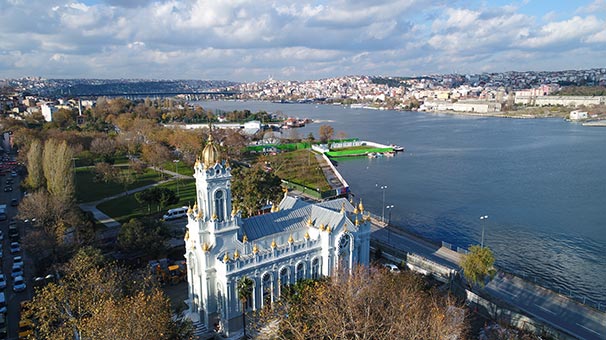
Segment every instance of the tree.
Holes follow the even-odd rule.
[[[31,141],[29,149],[27,153],[27,164],[28,176],[26,180],[26,184],[30,189],[35,190],[43,186],[44,184],[44,174],[42,164],[43,147],[41,142],[38,138]]]
[[[238,281],[237,285],[238,297],[242,305],[243,330],[244,333],[243,338],[246,339],[246,307],[248,299],[252,299],[253,287],[254,282],[246,276],[242,276]]]
[[[463,270],[464,276],[470,285],[477,284],[484,287],[484,280],[486,276],[494,277],[495,271],[493,266],[495,259],[493,253],[489,248],[476,245],[470,247],[470,251],[468,254],[464,255],[460,265]]]
[[[70,261],[60,268],[60,277],[57,283],[50,283],[38,290],[26,308],[37,321],[35,326],[38,337],[47,339],[168,339],[175,325],[171,318],[170,304],[168,299],[154,283],[149,275],[131,271],[113,264],[107,263],[99,251],[93,248],[86,247],[77,252]]]
[[[323,144],[327,142],[333,137],[334,133],[334,129],[329,125],[323,125],[319,127],[319,132],[320,140]]]
[[[106,137],[101,137],[93,139],[90,146],[90,151],[96,155],[100,160],[100,161],[113,164],[117,147],[116,141],[112,138]]]
[[[148,211],[150,211],[150,205],[154,203],[158,204],[158,209],[161,209],[168,205],[174,204],[178,202],[179,200],[174,191],[170,189],[161,187],[153,187],[140,192],[135,193],[135,199],[141,204],[148,204]]]
[[[101,181],[107,183],[116,181],[119,175],[120,171],[119,169],[108,163],[104,162],[100,162],[95,164],[93,171],[95,175],[94,180],[98,182]]]
[[[131,253],[143,252],[155,258],[166,250],[165,243],[169,236],[166,226],[162,222],[155,219],[147,219],[143,220],[139,219],[132,219],[128,222],[123,224],[118,235],[118,244],[123,251]]]
[[[43,170],[46,181],[48,192],[53,196],[64,202],[68,202],[73,199],[75,191],[72,162],[74,155],[72,149],[68,146],[66,141],[61,141],[54,139],[48,139],[44,145],[43,158]]]
[[[172,158],[170,150],[165,146],[159,143],[154,143],[152,144],[145,144],[142,149],[142,159],[149,164],[154,167],[158,168],[162,164],[171,160]]]
[[[253,323],[255,329],[269,338],[280,339],[442,339],[462,337],[465,330],[464,311],[448,296],[441,295],[437,290],[427,290],[423,277],[411,272],[395,274],[381,268],[371,268],[359,267],[351,273],[339,273],[333,277],[319,281],[303,281],[291,287],[288,294],[281,295],[281,299],[259,312],[258,317]],[[268,335],[268,324],[275,325]]]
[[[232,183],[232,197],[236,204],[245,209],[248,215],[251,216],[263,206],[271,202],[275,203],[279,200],[281,193],[281,180],[272,172],[264,170],[260,164],[258,164],[250,168],[243,167],[234,169],[232,173],[233,178]]]

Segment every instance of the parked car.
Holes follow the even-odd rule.
[[[17,206],[19,205],[19,201],[15,198],[14,197],[11,201],[10,205],[13,206]]]
[[[400,270],[395,264],[387,263],[382,265],[386,268],[391,272],[394,273],[399,273],[400,271]]]
[[[4,274],[0,274],[0,290],[4,290],[6,287],[6,280],[4,276]]]
[[[15,278],[15,277],[19,276],[23,276],[24,275],[22,266],[17,265],[13,265],[12,268],[11,273],[11,277]]]
[[[14,282],[13,287],[14,292],[22,292],[26,290],[26,284],[24,279],[23,276],[18,276],[14,278]]]
[[[5,186],[4,188],[4,192],[12,192],[13,190],[12,186]]]
[[[15,254],[20,252],[21,250],[19,242],[11,242],[10,246],[10,250],[11,254]]]
[[[17,177],[17,173],[14,171],[12,171],[10,175],[12,176],[10,177]]]
[[[18,265],[22,267],[24,266],[24,265],[23,261],[22,256],[14,256],[13,259],[13,263],[14,265]]]

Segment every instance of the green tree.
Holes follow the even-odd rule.
[[[147,254],[154,258],[166,251],[165,242],[168,240],[169,234],[165,225],[156,219],[132,219],[128,222],[123,224],[118,235],[118,243],[121,249],[128,253],[135,253],[142,252]]]
[[[265,170],[258,164],[250,168],[243,167],[234,169],[232,173],[233,178],[232,183],[232,197],[236,204],[246,210],[248,217],[252,215],[262,207],[270,202],[277,203],[280,198],[282,192],[281,185],[281,180],[272,172]]]
[[[494,264],[495,259],[491,250],[486,247],[482,247],[478,245],[470,246],[470,251],[468,254],[464,255],[460,265],[463,270],[464,276],[470,285],[477,284],[484,287],[484,279],[488,276],[493,277],[495,273]]]
[[[35,190],[43,186],[45,181],[44,174],[42,164],[43,147],[41,142],[38,138],[31,141],[30,147],[27,153],[27,164],[28,176],[26,180],[26,184],[30,189]]]
[[[148,204],[148,213],[150,210],[150,206],[154,203],[158,205],[158,210],[162,209],[167,206],[173,204],[177,203],[179,199],[173,190],[166,188],[156,186],[137,193],[135,195],[135,199],[141,204]]]
[[[242,308],[243,330],[244,333],[243,338],[246,339],[246,309],[247,301],[252,298],[253,288],[254,283],[251,279],[246,276],[243,276],[238,280],[237,285],[238,297],[241,303]]]
[[[53,196],[64,202],[69,202],[73,199],[75,191],[72,160],[74,156],[74,152],[68,145],[66,141],[61,141],[54,139],[50,139],[45,142],[43,153],[43,170],[46,181],[48,192]]]

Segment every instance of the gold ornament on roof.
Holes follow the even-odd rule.
[[[193,210],[190,204],[188,207],[187,214],[190,215],[192,214]]]
[[[307,221],[307,226],[309,227],[313,226],[313,222],[310,216]]]
[[[325,228],[324,224],[320,224],[319,229],[320,231],[324,231],[325,229]]]
[[[210,249],[210,245],[209,247],[208,243],[204,242],[202,246],[202,250],[205,252],[208,252]]]
[[[196,219],[199,220],[203,218],[203,210],[201,209],[199,209],[198,212],[197,216],[196,214]]]
[[[258,246],[255,244],[254,243],[253,248],[252,250],[253,254],[257,254],[259,250]]]
[[[359,211],[357,207],[354,207],[353,213],[356,215],[360,212]]]
[[[234,254],[234,258],[235,260],[239,259],[240,255],[238,251],[239,250],[235,250]]]
[[[292,234],[291,234],[288,239],[288,243],[291,244],[294,242],[294,238],[293,238]]]
[[[189,237],[189,230],[190,229],[186,230],[184,237],[184,240],[187,241],[188,241]]]
[[[216,221],[218,218],[217,214],[215,213],[213,213],[212,218],[213,221]]]
[[[330,226],[327,226],[326,231],[327,233],[331,233],[332,230]]]
[[[195,202],[193,208],[192,209],[193,211],[197,211],[198,208],[197,203],[198,202]]]
[[[361,198],[358,206],[359,211],[363,213],[364,211],[364,207],[362,203],[362,199]]]
[[[272,240],[271,247],[273,249],[275,249],[277,246],[277,242],[276,244],[275,240],[276,239]]]
[[[357,216],[356,215],[355,221],[355,225],[358,226],[359,226],[359,222],[360,223]]]
[[[344,233],[348,232],[348,229],[346,225],[345,224],[343,231]]]
[[[209,133],[208,140],[205,147],[202,152],[202,159],[205,169],[213,166],[214,164],[219,163],[221,157],[220,152],[218,146],[214,142],[212,134],[212,124],[209,124]]]
[[[226,252],[223,259],[223,262],[226,263],[230,260],[229,254]]]
[[[243,241],[243,243],[247,243],[248,242],[248,238],[247,235],[243,235],[242,243]]]
[[[310,237],[309,233],[307,231],[304,236],[304,237],[307,241]]]
[[[237,209],[235,205],[234,205],[232,209],[231,215],[234,216],[237,214]]]
[[[345,205],[343,202],[342,205],[340,213],[343,214],[345,213]]]

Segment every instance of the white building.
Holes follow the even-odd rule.
[[[570,112],[569,117],[570,120],[578,120],[587,119],[588,117],[588,113],[584,111],[574,110]]]
[[[46,104],[41,105],[41,111],[44,118],[46,122],[51,122],[53,118],[53,114],[59,110],[54,105],[44,103]]]
[[[258,309],[277,300],[284,286],[305,278],[316,278],[343,272],[347,273],[358,264],[368,265],[369,260],[370,224],[368,217],[363,216],[363,207],[361,203],[355,207],[344,198],[315,204],[285,195],[281,202],[273,208],[271,213],[243,219],[231,201],[231,169],[210,137],[200,159],[194,165],[197,199],[193,207],[188,210],[187,232],[185,237],[188,274],[189,316],[199,328],[218,329],[230,337],[242,330],[242,309],[237,290],[238,281],[245,276],[253,280],[253,293],[247,300],[247,310]]]

